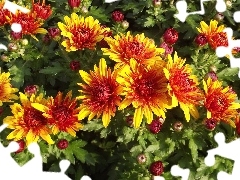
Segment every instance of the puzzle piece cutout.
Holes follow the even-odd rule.
[[[224,46],[219,47],[216,49],[216,53],[218,57],[223,57],[227,55],[228,55],[230,60],[230,64],[231,68],[236,68],[236,67],[240,68],[240,58],[235,58],[232,54],[232,52],[233,48],[240,47],[240,39],[232,39],[233,34],[233,30],[230,28],[225,28],[224,31],[225,32],[227,33],[228,41],[229,46],[227,47],[222,47]],[[240,78],[240,71],[239,69],[238,77]],[[240,16],[239,19],[240,21]]]
[[[240,158],[239,154],[240,144],[240,138],[228,143],[225,143],[225,137],[223,133],[217,133],[214,138],[217,143],[218,143],[218,147],[210,150],[208,150],[208,154],[206,158],[205,159],[205,164],[208,166],[213,166],[215,162],[215,155],[220,155],[218,156],[224,157],[229,159],[234,160],[234,164],[233,169],[231,174],[227,174],[226,172],[220,171],[217,176],[217,179],[220,180],[234,180],[239,179],[240,175],[240,170],[239,172],[240,166]]]
[[[68,160],[64,160],[60,161],[59,166],[61,170],[60,172],[43,172],[43,166],[42,157],[40,152],[40,148],[37,143],[33,143],[28,146],[28,150],[34,155],[34,157],[21,167],[17,163],[11,156],[11,152],[16,152],[19,148],[19,146],[17,142],[12,142],[5,148],[0,142],[0,178],[3,177],[8,177],[9,180],[16,180],[14,179],[23,180],[31,180],[36,178],[41,179],[50,180],[54,179],[63,180],[71,180],[65,173],[69,166],[70,166],[70,162]],[[91,180],[91,178],[85,175],[79,180]],[[7,126],[8,125],[4,124],[0,127],[0,133],[4,130]]]
[[[184,180],[188,180],[189,174],[190,174],[190,170],[189,169],[185,169],[181,168],[177,165],[173,165],[171,168],[171,174],[174,176],[183,178],[181,179]],[[152,179],[157,180],[165,180],[165,178],[160,176],[154,176],[154,178]]]
[[[190,12],[188,14],[187,9],[187,2],[185,0],[181,0],[176,3],[176,7],[178,11],[178,14],[173,15],[181,21],[181,22],[185,22],[187,17],[190,15],[198,14],[203,15],[205,14],[205,11],[203,3],[208,1],[212,1],[210,0],[200,0],[200,5],[201,9],[200,11]],[[215,7],[217,11],[221,13],[225,11],[226,11],[226,5],[224,1],[225,0],[217,0],[216,5]]]
[[[0,142],[0,166],[1,176],[6,177],[9,179],[31,180],[37,177],[48,179],[70,180],[70,178],[64,174],[69,166],[70,162],[66,160],[62,160],[59,164],[61,172],[42,172],[42,159],[39,146],[35,143],[31,144],[28,148],[31,153],[34,154],[34,158],[21,167],[17,164],[15,160],[11,157],[10,153],[16,151],[19,147],[16,142],[12,142],[5,148]],[[219,145],[219,147],[208,151],[208,155],[205,160],[206,165],[210,166],[214,164],[214,156],[217,154],[224,157],[235,160],[233,171],[231,176],[225,172],[219,172],[217,176],[218,180],[232,179],[236,179],[240,174],[237,170],[240,165],[240,159],[238,156],[237,151],[233,153],[227,153],[226,148],[239,150],[240,146],[240,141],[239,139],[227,144],[224,141],[224,137],[221,135],[216,135],[215,138]],[[201,0],[201,10],[195,12],[187,13],[187,4],[185,0],[179,1],[176,5],[179,13],[174,16],[184,23],[188,15],[197,14],[203,15],[205,11],[202,3],[211,0]],[[240,45],[240,40],[231,40],[232,32],[230,30],[226,29],[228,35],[230,47],[221,47],[215,51],[219,57],[223,57],[225,55],[230,55],[230,59],[234,59],[230,51],[235,47],[239,47],[236,45]],[[181,169],[178,165],[174,165],[171,169],[171,174],[174,176],[178,176],[182,177],[182,180],[187,180],[190,173],[190,169]],[[4,8],[9,10],[14,13],[18,9],[26,13],[30,11],[7,0],[5,2]],[[224,12],[226,9],[226,5],[223,0],[217,0],[216,9],[219,12]],[[21,31],[21,25],[16,23],[11,26],[12,31],[19,32]],[[235,21],[240,23],[240,11],[236,11],[233,15]],[[240,59],[235,59],[235,61],[231,62],[231,67],[240,67],[236,61]],[[165,180],[162,176],[155,176],[153,180]],[[90,176],[83,176],[80,180],[91,180]],[[0,132],[5,129],[8,125],[4,124],[0,127]],[[7,47],[0,43],[0,49],[7,50]],[[119,0],[105,0],[105,3],[111,3]]]

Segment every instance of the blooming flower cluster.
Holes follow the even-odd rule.
[[[19,92],[20,102],[11,104],[12,116],[7,116],[4,120],[13,131],[9,134],[7,138],[17,140],[26,138],[27,144],[37,141],[40,137],[50,144],[54,143],[50,135],[55,135],[61,132],[66,132],[75,137],[77,131],[84,127],[80,121],[88,117],[88,120],[101,117],[104,127],[107,127],[117,111],[122,111],[128,107],[134,109],[133,124],[135,128],[139,128],[144,118],[149,125],[156,118],[155,116],[165,119],[167,111],[178,106],[183,110],[186,121],[191,121],[191,116],[195,119],[199,118],[199,107],[205,107],[207,114],[207,119],[213,119],[219,122],[224,121],[235,127],[234,119],[240,106],[240,104],[235,102],[237,96],[235,92],[228,87],[224,88],[219,80],[213,81],[210,77],[203,82],[203,90],[199,82],[190,65],[186,63],[186,59],[179,57],[177,51],[172,55],[172,50],[166,54],[166,48],[158,48],[153,40],[145,36],[144,33],[140,34],[132,35],[130,31],[112,36],[110,29],[91,16],[85,17],[72,13],[70,17],[64,16],[65,25],[63,22],[58,22],[59,29],[50,28],[47,35],[58,41],[65,47],[67,52],[87,49],[92,50],[96,49],[97,44],[104,41],[106,46],[102,49],[103,55],[108,56],[110,60],[116,62],[112,71],[107,65],[107,60],[101,57],[98,68],[95,64],[94,70],[88,73],[83,70],[78,71],[83,81],[84,82],[78,84],[80,89],[80,93],[78,97],[73,97],[70,90],[64,99],[62,91],[54,97],[45,97],[41,94],[37,95],[36,93],[28,94]],[[13,14],[2,9],[0,10],[6,15],[1,18],[1,24],[18,22],[23,26],[22,35],[29,34],[36,39],[35,34],[40,33],[44,34],[48,31],[40,27],[51,15],[52,11],[50,6],[45,5],[45,0],[41,3],[36,3],[32,2],[32,10],[28,13],[17,12]],[[203,45],[208,42],[213,49],[219,46],[227,46],[227,41],[226,34],[223,32],[224,26],[217,27],[218,21],[212,20],[209,26],[204,22],[200,23],[201,27],[198,30],[200,34],[195,40],[199,45]],[[16,92],[16,89],[10,87],[8,79],[9,74],[1,74],[1,80],[2,88],[0,96],[1,103],[18,97],[10,93]],[[178,32],[171,27],[164,34],[164,43],[172,48],[178,39]],[[77,66],[72,61],[70,66],[74,71],[80,68],[79,62]],[[79,99],[80,105],[77,104]]]

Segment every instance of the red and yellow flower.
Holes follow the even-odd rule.
[[[78,90],[83,94],[77,98],[83,101],[80,106],[80,111],[78,116],[79,120],[81,120],[88,116],[88,120],[93,119],[96,115],[98,119],[102,115],[103,126],[107,127],[110,121],[111,117],[115,116],[116,108],[120,103],[121,99],[120,94],[122,91],[122,87],[117,83],[116,79],[117,75],[117,71],[111,72],[111,69],[107,67],[105,59],[101,58],[99,64],[99,69],[95,64],[94,71],[90,71],[90,74],[86,73],[85,71],[81,70],[79,72],[82,78],[86,84],[79,83],[77,84],[81,86],[82,90]]]
[[[126,35],[122,34],[114,36],[114,38],[110,37],[105,37],[105,41],[107,42],[110,47],[111,48],[102,48],[103,54],[105,55],[109,55],[109,58],[116,62],[115,68],[124,68],[125,65],[129,65],[130,63],[130,59],[133,59],[137,61],[137,63],[147,65],[151,65],[155,64],[156,61],[162,61],[161,55],[165,52],[163,48],[157,48],[154,41],[148,38],[142,33],[143,34],[138,34],[135,36],[131,35],[128,31]]]
[[[21,93],[20,94],[20,100],[21,104],[15,103],[12,105],[10,107],[12,111],[13,116],[8,116],[2,121],[6,124],[8,124],[8,128],[13,129],[13,130],[7,137],[7,139],[12,139],[16,141],[21,139],[26,138],[26,144],[28,145],[33,142],[36,142],[41,138],[46,141],[50,144],[53,144],[54,142],[51,138],[50,133],[51,135],[51,131],[48,126],[48,120],[42,114],[42,112],[32,107],[32,103],[39,103],[44,105],[47,101],[43,97],[43,93],[38,96],[32,95],[29,99],[25,94]]]
[[[0,26],[2,26],[8,23],[8,21],[6,17],[10,15],[12,13],[7,9],[3,9],[5,2],[5,0],[0,0]]]
[[[35,35],[39,33],[42,34],[46,34],[47,32],[47,30],[41,27],[44,23],[44,22],[39,20],[36,13],[28,12],[30,13],[24,13],[18,10],[16,13],[17,14],[11,14],[11,15],[7,17],[9,24],[12,25],[13,23],[17,23],[21,25],[22,29],[22,31],[21,31],[23,35],[31,35],[34,39],[38,40]]]
[[[51,6],[50,5],[46,5],[45,2],[45,0],[42,1],[44,2],[40,3],[40,1],[40,0],[39,1],[39,2],[35,3],[34,4],[34,0],[32,0],[32,12],[35,13],[36,13],[38,19],[39,18],[45,20],[46,20],[51,16],[52,12]]]
[[[4,72],[0,74],[0,106],[4,105],[3,104],[3,102],[12,102],[12,100],[17,100],[18,98],[18,96],[13,93],[19,92],[17,88],[13,88],[10,82],[11,78],[8,77],[10,77],[10,73],[4,73]]]
[[[218,47],[220,46],[224,46],[227,47],[228,45],[228,40],[226,32],[223,32],[223,31],[225,28],[225,26],[223,25],[218,26],[218,21],[214,20],[211,20],[210,23],[210,25],[208,25],[203,21],[200,22],[200,24],[201,28],[197,28],[198,32],[206,36],[209,44],[214,50]]]
[[[198,32],[203,34],[207,36],[208,40],[209,39],[214,35],[217,33],[223,32],[223,31],[225,28],[225,26],[223,25],[218,26],[218,21],[214,20],[211,20],[209,25],[206,24],[206,22],[202,21],[200,23],[201,28],[197,28]]]
[[[197,110],[196,106],[200,105],[200,104],[204,99],[204,95],[203,93],[198,86],[198,81],[196,76],[191,74],[192,70],[189,65],[184,65],[184,64],[186,60],[179,57],[178,56],[176,52],[175,53],[173,59],[169,54],[168,57],[168,62],[167,64],[165,69],[164,67],[164,72],[169,82],[168,86],[169,92],[172,98],[172,106],[175,107],[179,104],[181,109],[184,111],[185,117],[188,122],[190,119],[190,113],[196,120],[199,116],[198,110]]]
[[[223,121],[229,124],[233,127],[235,127],[235,118],[237,117],[238,113],[237,109],[239,109],[240,108],[240,104],[235,102],[237,98],[237,94],[230,88],[228,86],[224,88],[222,86],[222,82],[218,81],[212,81],[211,78],[208,78],[206,83],[204,80],[203,82],[205,93],[205,100],[204,105],[207,110],[207,118],[213,118],[217,120],[218,121]]]
[[[54,135],[60,132],[61,131],[66,132],[75,137],[76,135],[76,131],[80,130],[83,127],[78,120],[79,107],[78,109],[77,106],[77,101],[74,97],[72,100],[72,91],[68,92],[65,98],[63,97],[63,93],[59,92],[56,96],[55,98],[51,97],[48,100],[46,104],[36,103],[32,103],[32,107],[42,112],[43,112],[43,116],[47,119],[49,126],[51,126],[52,131]]]
[[[168,87],[167,89],[168,81],[164,74],[162,66],[144,66],[133,59],[130,59],[130,66],[125,66],[123,70],[119,74],[117,80],[123,87],[123,92],[121,95],[125,96],[125,99],[121,103],[119,107],[119,111],[128,107],[131,103],[135,109],[133,120],[134,127],[139,128],[143,118],[143,114],[146,118],[149,125],[153,119],[153,114],[166,118],[165,113],[167,109],[171,108],[170,96],[168,94]]]
[[[62,34],[65,38],[65,39],[62,43],[62,45],[67,49],[65,50],[69,52],[72,51],[81,50],[86,48],[91,49],[95,49],[96,44],[101,41],[104,37],[104,34],[106,30],[105,28],[102,28],[98,20],[96,20],[91,16],[84,18],[86,17],[80,17],[75,13],[71,13],[71,17],[65,16],[64,18],[65,24],[61,22],[58,22],[58,26],[61,31],[61,36]]]

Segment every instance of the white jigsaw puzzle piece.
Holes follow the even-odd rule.
[[[240,170],[239,172],[240,166],[240,158],[239,154],[240,144],[240,138],[237,139],[229,143],[225,143],[225,137],[223,133],[217,133],[214,138],[216,139],[214,140],[218,143],[218,147],[210,150],[208,150],[208,154],[206,158],[205,159],[205,164],[208,166],[213,166],[215,163],[215,155],[218,155],[222,157],[230,159],[234,161],[234,165],[231,174],[227,174],[226,172],[220,171],[217,176],[217,179],[220,180],[229,180],[233,179],[235,180],[239,179],[240,175]]]
[[[185,0],[181,0],[176,3],[176,7],[178,11],[178,14],[173,15],[181,21],[181,22],[185,22],[187,17],[190,15],[198,14],[200,15],[204,15],[205,13],[205,9],[203,3],[203,2],[212,1],[210,0],[200,0],[200,5],[201,9],[200,11],[190,12],[188,14],[187,9],[187,2]],[[224,1],[225,0],[217,0],[216,5],[215,7],[217,11],[221,13],[225,11],[226,11],[226,5]]]
[[[188,180],[190,172],[190,170],[189,169],[185,169],[181,168],[177,165],[175,165],[171,167],[171,174],[174,176],[179,176],[183,178],[180,180]]]
[[[228,47],[225,47],[221,46],[216,48],[216,55],[219,57],[223,57],[227,55],[229,56],[230,62],[230,67],[232,68],[236,68],[236,67],[240,68],[240,58],[235,58],[232,54],[232,52],[233,48],[240,47],[240,39],[232,39],[233,34],[233,30],[232,29],[228,27],[229,28],[225,28],[224,31],[225,32],[227,33],[228,41]],[[239,77],[240,79],[240,69],[238,75]]]

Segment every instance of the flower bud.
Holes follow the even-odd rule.
[[[19,146],[19,149],[15,152],[16,154],[22,152],[25,148],[25,144],[24,140],[18,140],[17,142]]]
[[[121,25],[122,25],[123,28],[126,29],[129,27],[129,22],[125,20],[124,20]]]
[[[20,41],[23,46],[29,45],[28,44],[28,40],[26,39],[21,39],[21,41]]]
[[[18,48],[17,44],[13,43],[9,43],[8,45],[8,49],[11,51],[16,51]]]
[[[112,19],[116,22],[122,22],[124,18],[124,14],[120,11],[114,11],[112,14]]]
[[[71,8],[78,8],[80,6],[81,0],[68,0],[68,3]]]
[[[162,3],[161,0],[153,0],[153,5],[156,7],[160,7]]]
[[[145,163],[147,160],[146,155],[144,154],[139,154],[137,158],[138,163],[141,164]]]
[[[11,31],[10,33],[10,37],[15,40],[18,40],[22,38],[22,32],[17,32]]]
[[[183,125],[182,122],[178,121],[173,124],[173,128],[175,132],[179,132],[183,129]]]
[[[57,145],[58,149],[62,150],[67,148],[69,144],[69,143],[66,139],[62,139],[58,141]]]
[[[32,94],[36,94],[38,92],[39,88],[37,85],[29,85],[25,87],[24,92],[26,95],[31,96]]]
[[[49,37],[56,41],[60,40],[60,33],[61,33],[59,29],[55,27],[50,28],[48,29],[48,33]]]
[[[70,62],[70,69],[74,71],[76,71],[80,69],[80,62],[75,60],[74,60]]]
[[[218,21],[222,21],[224,19],[224,15],[222,13],[218,13],[215,15],[215,19]]]
[[[5,62],[9,62],[9,60],[10,60],[8,56],[4,54],[1,55],[1,60]]]

